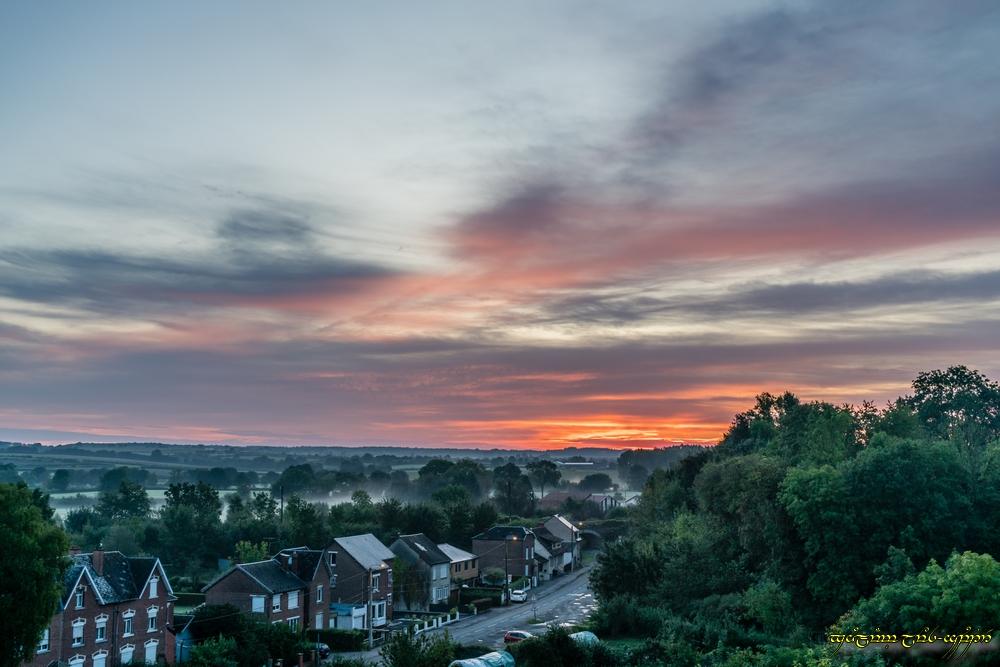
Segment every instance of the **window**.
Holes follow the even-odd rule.
[[[290,630],[297,631],[299,624],[299,617],[288,618],[288,623]]]
[[[76,608],[79,609],[83,608],[85,602],[84,595],[84,591],[82,587],[77,589],[75,596],[75,600]]]
[[[128,637],[134,635],[133,622],[133,618],[135,614],[135,610],[129,609],[123,613],[123,636]]]
[[[84,645],[84,631],[85,619],[75,619],[72,624],[72,646],[76,647]]]
[[[121,664],[125,665],[131,663],[134,653],[134,645],[128,644],[120,648],[120,660]]]
[[[314,629],[323,629],[324,625],[323,626],[324,620],[324,613],[316,613],[314,621]]]
[[[36,652],[39,653],[47,652],[50,647],[50,631],[47,627],[43,632],[37,648]]]
[[[108,652],[103,650],[94,653],[92,657],[93,657],[93,667],[106,667],[106,663]]]
[[[148,609],[148,617],[147,632],[155,632],[157,629],[157,620],[158,608],[154,606]]]
[[[380,588],[381,573],[377,572],[372,575],[372,592],[378,592]]]
[[[145,650],[144,655],[144,661],[148,664],[156,664],[156,656],[158,644],[158,640],[150,640],[144,643]]]
[[[291,591],[287,593],[288,597],[288,608],[289,610],[298,608],[299,600],[298,601],[299,595],[298,591]]]
[[[330,566],[335,566],[336,564],[336,552],[328,552],[328,562]]]
[[[158,579],[155,577],[151,577],[149,584],[149,598],[156,598],[158,595]]]
[[[103,614],[95,618],[96,629],[95,634],[95,642],[101,642],[106,641],[106,631],[108,616]]]
[[[69,667],[83,667],[86,659],[84,655],[75,655],[69,659]]]
[[[272,598],[272,612],[281,612],[281,594],[275,594]]]
[[[316,591],[316,602],[320,604],[323,600],[323,586],[317,586]]]
[[[254,613],[265,613],[265,596],[261,595],[251,595],[251,611]]]

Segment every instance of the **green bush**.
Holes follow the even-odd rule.
[[[592,617],[594,631],[598,636],[619,637],[649,637],[656,636],[669,617],[669,613],[661,609],[642,605],[634,598],[630,596],[615,596],[599,607]]]

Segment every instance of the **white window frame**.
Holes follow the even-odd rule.
[[[323,587],[324,586],[320,585],[316,587],[316,602],[318,603],[322,603],[323,601]]]
[[[323,629],[324,626],[325,616],[323,612],[316,612],[314,620],[314,629]]]
[[[144,664],[154,664],[156,660],[156,654],[159,642],[157,639],[151,639],[144,642]],[[149,651],[152,647],[153,655],[152,660],[149,660]]]
[[[288,610],[298,609],[299,603],[299,591],[287,591],[287,606]]]
[[[371,587],[372,592],[379,592],[380,588],[381,572],[375,572],[372,574]]]
[[[121,647],[119,651],[120,655],[119,659],[122,665],[126,665],[131,663],[134,659],[134,655],[135,645],[131,644],[126,644]],[[126,660],[125,655],[128,652],[128,657]]]
[[[77,654],[70,658],[68,662],[69,667],[83,667],[86,660],[86,656]]]
[[[85,605],[85,592],[82,587],[78,587],[75,593],[75,609],[82,609]]]
[[[149,585],[149,598],[153,599],[158,597],[158,583],[159,581],[157,577],[154,576],[150,578]]]
[[[86,619],[78,618],[72,622],[72,641],[71,646],[76,647],[83,646],[85,643],[85,638],[84,627],[86,623]]]
[[[92,656],[94,667],[107,667],[107,661],[108,651],[103,649],[93,653]],[[103,660],[103,664],[98,664],[97,660]]]
[[[251,595],[251,613],[266,613],[266,596],[262,595]]]
[[[295,616],[297,617],[293,617],[286,619],[290,629],[294,631],[297,631],[299,627],[299,617]]]
[[[95,642],[103,642],[107,640],[107,625],[108,617],[105,613],[95,617]]]
[[[50,628],[46,627],[43,632],[36,649],[36,653],[44,653],[50,651]]]
[[[123,621],[123,637],[130,637],[135,635],[134,624],[135,609],[129,609],[122,613]]]
[[[271,612],[279,612],[282,610],[281,605],[281,594],[280,593],[272,595],[272,603]]]
[[[158,607],[156,606],[152,606],[147,609],[147,632],[156,632],[158,629],[157,625]]]

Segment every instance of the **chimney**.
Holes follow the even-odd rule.
[[[94,550],[91,555],[92,563],[94,569],[99,576],[103,576],[104,552],[99,548]]]
[[[81,553],[81,548],[76,544],[70,546],[69,551],[69,557],[75,557]]]

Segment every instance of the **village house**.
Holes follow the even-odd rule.
[[[268,560],[236,565],[219,576],[202,589],[209,605],[230,604],[244,612],[271,623],[287,623],[291,629],[307,628],[325,628],[328,596],[336,584],[336,551],[330,549],[316,550],[301,547],[283,550]]]
[[[115,667],[133,662],[139,663],[174,662],[174,636],[167,630],[173,621],[173,608],[175,597],[160,560],[152,557],[129,557],[117,551],[97,551],[85,555],[74,550],[70,555],[71,561],[63,581],[63,591],[59,606],[48,628],[44,630],[33,659],[24,664],[34,667],[64,666],[71,667]]]
[[[560,541],[563,556],[561,564],[564,571],[568,572],[576,569],[581,564],[582,554],[582,538],[580,529],[570,521],[556,513],[540,525]]]
[[[478,556],[447,543],[443,543],[436,546],[449,557],[451,564],[451,586],[453,590],[460,588],[464,584],[472,585],[478,578],[479,574]]]
[[[395,609],[410,611],[429,611],[432,606],[447,604],[451,589],[450,573],[451,569],[451,558],[422,533],[407,535],[401,535],[388,547],[411,571],[403,580],[399,571],[395,573],[397,589],[401,587],[394,599]]]
[[[369,623],[374,628],[385,626],[392,618],[392,593],[393,581],[392,564],[395,554],[371,533],[335,538],[333,547],[338,550],[338,582],[330,606],[331,622],[335,613],[337,618],[333,627],[350,629],[355,628],[367,628]]]
[[[493,527],[473,537],[473,553],[478,557],[481,572],[493,567],[506,574],[508,582],[523,576],[531,579],[531,585],[537,585],[538,566],[535,557],[535,536],[530,530],[520,526],[493,526]]]

